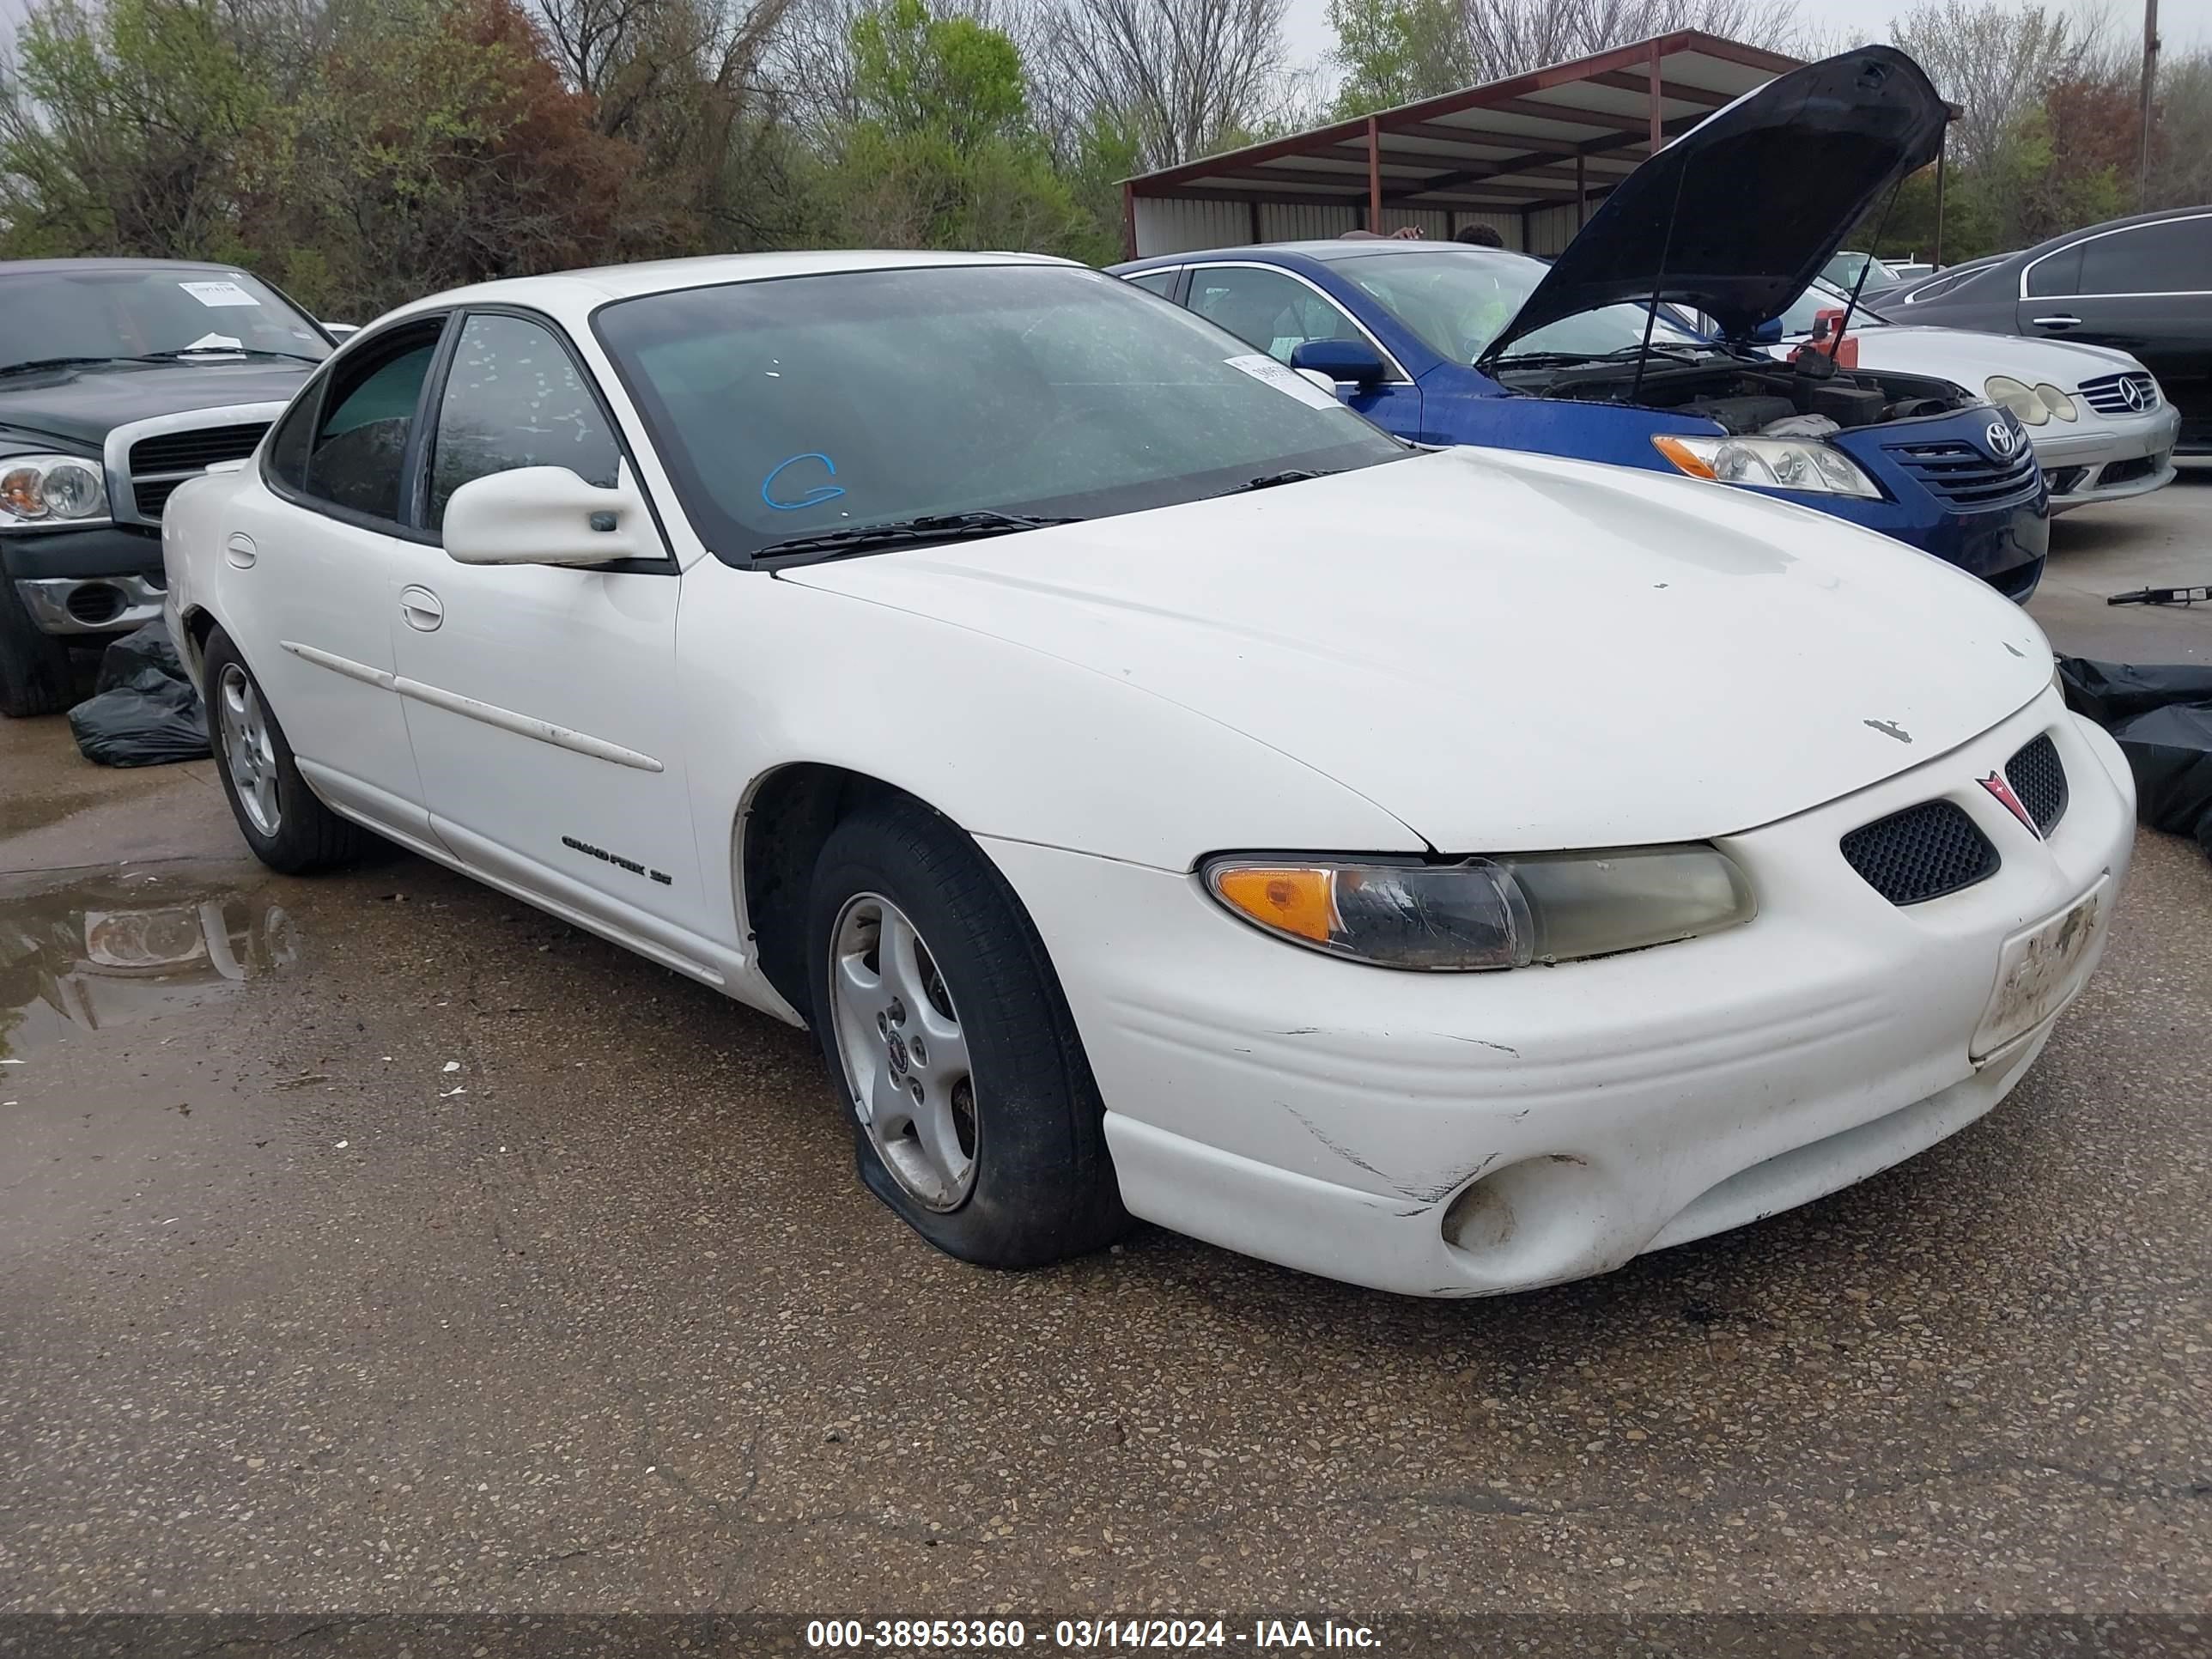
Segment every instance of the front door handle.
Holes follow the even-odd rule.
[[[442,604],[433,592],[418,585],[410,585],[403,589],[399,598],[403,617],[410,627],[422,632],[434,631],[441,626],[443,618]]]
[[[2053,328],[2063,328],[2079,325],[2081,319],[2076,316],[2063,314],[2056,314],[2031,319],[2035,325]]]

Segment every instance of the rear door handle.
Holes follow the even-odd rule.
[[[442,605],[437,596],[429,590],[418,585],[410,585],[403,589],[399,598],[403,617],[409,626],[419,631],[434,631],[441,626],[443,619]]]
[[[2045,327],[2062,328],[2079,325],[2081,319],[2076,316],[2063,314],[2051,315],[2031,319],[2035,325]]]

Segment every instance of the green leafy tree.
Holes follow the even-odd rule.
[[[1330,0],[1328,16],[1338,39],[1334,58],[1343,73],[1333,112],[1337,119],[1362,115],[1465,87],[1476,79],[1468,61],[1467,39],[1457,0]]]
[[[114,0],[96,10],[62,0],[31,15],[17,39],[17,70],[0,83],[0,235],[15,253],[194,256],[230,260],[243,255],[232,193],[245,154],[258,143],[273,106],[266,66],[256,58],[243,16],[211,0]]]

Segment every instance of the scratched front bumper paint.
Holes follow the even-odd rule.
[[[1047,939],[1083,937],[1085,948],[1053,951],[1108,1109],[1106,1127],[1125,1200],[1134,1214],[1238,1250],[1386,1291],[1479,1296],[1571,1279],[1803,1202],[1907,1158],[1990,1111],[2029,1068],[2051,1029],[2051,1018],[1978,1066],[1969,1050],[1994,995],[2005,943],[2100,886],[2117,899],[2133,840],[2133,793],[2117,748],[2048,693],[1965,746],[1841,800],[1720,842],[1753,879],[1761,914],[1731,933],[1607,959],[1492,974],[1418,975],[1348,964],[1290,948],[1223,915],[1188,876],[1002,840],[987,842]],[[1938,796],[1957,802],[2001,849],[2002,868],[1978,886],[1910,908],[1890,905],[1843,862],[1836,843],[1848,830]],[[2045,842],[1975,782],[2046,730],[2057,743],[2072,788],[2069,811]],[[1478,1179],[1513,1198],[1505,1236],[1472,1250],[1446,1241],[1446,1216]],[[2094,970],[2112,908],[2102,903],[2081,965]]]

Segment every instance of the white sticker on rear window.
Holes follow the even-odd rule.
[[[179,283],[179,286],[204,306],[213,308],[246,307],[258,307],[261,302],[237,283],[230,281],[198,281]]]
[[[1314,408],[1333,408],[1340,406],[1335,397],[1298,373],[1266,355],[1255,354],[1224,359],[1225,363]]]

